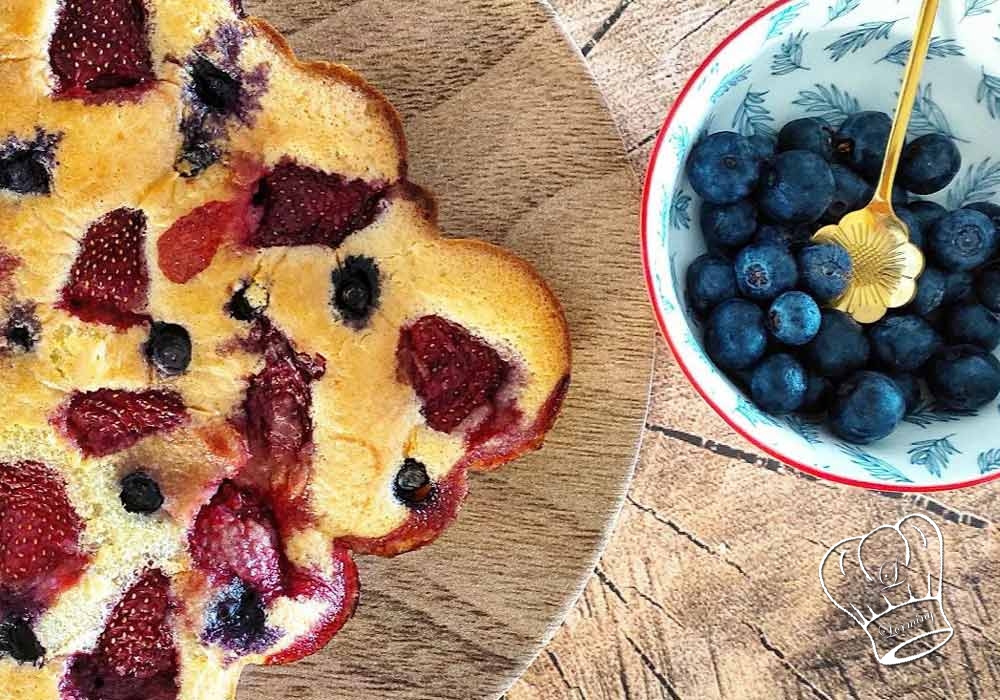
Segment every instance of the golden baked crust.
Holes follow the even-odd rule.
[[[151,570],[170,582],[168,623],[176,660],[168,698],[232,698],[243,666],[290,661],[321,648],[352,613],[358,585],[350,553],[395,555],[429,543],[451,522],[466,494],[468,470],[492,469],[540,446],[557,415],[570,378],[570,343],[563,311],[549,288],[527,262],[482,241],[441,237],[432,196],[406,180],[406,145],[399,116],[385,98],[346,66],[299,62],[278,32],[261,19],[240,17],[229,0],[148,0],[145,4],[152,81],[112,93],[68,94],[54,76],[49,46],[64,9],[61,0],[0,0],[0,140],[0,312],[0,391],[7,401],[0,429],[0,521],[5,517],[4,480],[27,464],[41,464],[65,484],[66,497],[83,524],[77,545],[86,562],[76,577],[26,614],[15,608],[0,560],[0,690],[14,700],[90,699],[67,678],[107,644],[103,631]],[[273,521],[283,582],[265,597],[267,640],[235,650],[206,630],[227,584],[205,557],[230,555],[201,540],[238,502]],[[137,212],[144,224],[142,301],[117,322],[105,309],[97,319],[78,300],[103,283],[92,276],[96,230],[116,212]],[[179,399],[184,415],[109,446],[98,441],[99,427],[77,428],[77,401],[107,396],[108,389],[131,397],[159,391]],[[327,240],[282,242],[299,215],[266,202],[282,186],[293,202],[312,186],[337,188],[335,203],[360,192],[348,229]],[[193,87],[199,59],[241,76],[238,112],[207,117]],[[150,365],[151,335],[159,324],[177,324],[189,333],[191,356],[180,372],[167,375]],[[50,191],[24,193],[2,183],[9,153],[46,151]],[[340,307],[337,274],[353,265],[378,278],[363,320]],[[146,515],[126,512],[120,499],[123,477],[138,470],[153,478],[165,498],[161,509]],[[3,624],[24,615],[45,652],[36,664],[15,662],[4,650]],[[412,492],[399,490],[404,464],[430,480]],[[252,318],[233,310],[238,295],[265,308]],[[203,161],[192,147],[194,132],[213,153]],[[89,6],[140,0],[71,0]],[[138,421],[131,409],[113,420]],[[22,347],[28,317],[30,344]]]

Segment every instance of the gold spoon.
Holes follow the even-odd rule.
[[[901,307],[912,301],[916,293],[916,281],[924,269],[924,258],[921,250],[910,242],[908,226],[896,215],[892,205],[892,190],[907,132],[940,0],[925,0],[921,8],[911,51],[906,68],[880,177],[873,199],[865,208],[845,215],[839,223],[822,228],[812,237],[815,242],[835,242],[844,247],[850,255],[853,265],[853,274],[845,292],[831,303],[831,307],[847,312],[859,323],[874,323],[883,317],[888,309]]]

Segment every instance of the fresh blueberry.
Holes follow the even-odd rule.
[[[918,315],[926,317],[941,307],[945,302],[947,290],[948,276],[936,268],[928,266],[917,280],[917,288],[915,297],[908,308]]]
[[[777,146],[775,140],[765,135],[758,134],[748,138],[754,154],[759,158],[762,163],[770,160],[775,156]]]
[[[966,271],[949,272],[946,276],[946,289],[944,301],[945,304],[953,304],[971,301],[974,294],[974,277],[972,272]]]
[[[921,230],[926,232],[936,223],[948,213],[947,209],[941,205],[935,202],[923,200],[915,200],[906,205],[906,209],[915,217],[920,220]]]
[[[899,207],[895,209],[896,216],[907,226],[910,242],[922,249],[924,246],[924,234],[923,223],[920,217],[916,216],[906,207]]]
[[[805,117],[788,122],[780,131],[778,135],[777,150],[781,152],[795,150],[803,150],[810,151],[827,161],[833,160],[833,139],[835,132],[825,120],[812,117]]]
[[[775,244],[795,253],[808,243],[812,236],[812,231],[808,225],[801,225],[797,226],[776,224],[763,224],[758,229],[753,243],[760,244]]]
[[[751,302],[739,299],[731,299],[718,306],[709,318],[706,328],[705,343],[708,354],[722,369],[735,370],[747,369],[755,365],[765,354],[768,340],[764,314],[758,307]]]
[[[175,324],[157,322],[151,325],[149,337],[145,346],[146,355],[149,361],[158,372],[165,376],[173,376],[185,373],[191,361],[192,353],[191,339],[187,330],[182,326]]]
[[[873,353],[884,366],[896,372],[912,372],[923,366],[941,346],[940,337],[924,319],[916,315],[899,315],[884,318],[870,328],[869,336]]]
[[[701,207],[700,222],[703,235],[709,247],[718,247],[732,249],[742,247],[751,241],[757,229],[757,209],[749,200],[742,200],[732,204],[720,205],[704,202]]]
[[[419,506],[427,501],[433,493],[434,487],[424,464],[412,458],[407,458],[397,473],[394,483],[394,494],[399,501],[412,507]]]
[[[806,395],[801,410],[810,413],[822,413],[826,411],[833,392],[833,383],[827,378],[810,370],[807,374],[807,388]]]
[[[262,652],[277,640],[279,633],[267,627],[267,616],[263,600],[260,594],[240,580],[236,579],[222,590],[209,605],[205,613],[204,638],[207,642],[221,646],[240,655]]]
[[[891,373],[890,377],[896,383],[904,398],[905,404],[905,409],[907,414],[911,413],[920,406],[922,398],[922,392],[919,380],[913,374],[905,373]]]
[[[831,170],[834,177],[835,188],[832,202],[822,218],[825,223],[838,223],[848,213],[859,210],[868,204],[874,196],[875,188],[864,179],[842,164],[831,164]]]
[[[11,616],[0,622],[0,659],[7,655],[18,663],[33,664],[41,660],[45,655],[46,651],[39,641],[29,621],[21,616]]]
[[[851,115],[844,121],[836,135],[834,143],[835,153],[839,160],[866,178],[871,179],[878,177],[881,170],[892,124],[892,119],[886,113],[873,111],[863,111]]]
[[[975,280],[975,291],[981,303],[993,312],[1000,313],[1000,262],[993,262],[983,268],[979,271]]]
[[[717,204],[731,204],[745,198],[753,192],[759,182],[761,173],[761,158],[747,138],[733,132],[719,132],[702,139],[693,149],[687,165],[687,172],[693,188],[706,201]]]
[[[983,264],[993,256],[997,250],[998,240],[997,230],[987,215],[973,209],[960,209],[950,213],[937,222],[931,229],[926,237],[927,251],[933,260],[945,271],[969,271]]]
[[[120,500],[126,512],[137,514],[153,514],[163,506],[164,498],[158,483],[147,474],[140,471],[125,476],[121,481]]]
[[[829,427],[839,437],[854,444],[869,444],[886,437],[894,431],[904,417],[906,410],[905,397],[896,382],[884,374],[868,371],[857,372],[838,387],[829,415]]]
[[[1000,231],[1000,206],[991,202],[978,202],[967,205],[965,208],[981,212],[990,218],[996,228]]]
[[[378,266],[372,258],[361,256],[349,256],[332,274],[333,293],[332,304],[346,323],[357,328],[365,325],[378,305],[381,291],[380,276]]]
[[[956,410],[975,410],[992,401],[1000,394],[1000,362],[990,353],[978,347],[966,345],[952,347],[938,354],[928,366],[926,378],[931,391],[939,404],[946,408]]]
[[[821,375],[834,379],[845,377],[867,365],[870,354],[870,345],[861,326],[849,314],[836,310],[828,309],[823,311],[820,330],[815,339],[805,347],[805,355],[811,368]]]
[[[988,309],[984,306],[979,304],[962,304],[951,309],[946,317],[948,340],[957,345],[974,345],[992,352],[1000,343],[1000,320]]]
[[[753,372],[751,380],[751,397],[758,407],[769,413],[784,414],[798,410],[803,404],[806,398],[808,381],[805,370],[791,355],[782,353],[767,357]]]
[[[762,213],[772,220],[782,223],[808,223],[816,221],[825,213],[832,203],[835,189],[834,177],[829,164],[819,156],[809,151],[795,150],[779,154],[763,176],[758,200]]]
[[[833,243],[824,243],[808,246],[799,253],[798,260],[803,285],[821,304],[831,301],[842,295],[847,288],[853,273],[853,266],[849,253],[840,245]]]
[[[813,298],[801,291],[791,291],[781,295],[771,304],[768,315],[768,328],[777,340],[788,345],[799,346],[810,342],[820,330],[821,314],[819,307]]]
[[[698,316],[704,316],[722,302],[737,296],[738,292],[732,263],[718,256],[706,254],[696,259],[688,268],[686,277],[687,283],[687,300]]]
[[[782,293],[794,288],[798,281],[798,272],[795,259],[790,252],[779,246],[766,244],[746,246],[737,256],[734,264],[737,285],[743,296],[756,301],[770,301]]]
[[[930,133],[914,140],[904,147],[899,164],[898,178],[901,185],[911,192],[920,195],[929,195],[944,189],[954,178],[960,170],[962,161],[960,152],[953,139],[938,133]]]

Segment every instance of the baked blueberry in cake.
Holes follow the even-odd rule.
[[[407,180],[405,143],[399,119],[385,99],[349,69],[334,64],[298,62],[277,32],[229,0],[11,0],[0,9],[0,95],[0,388],[6,404],[0,428],[0,695],[11,700],[208,700],[232,698],[245,665],[290,663],[323,648],[353,615],[361,589],[355,557],[398,555],[432,542],[458,514],[472,471],[492,469],[540,446],[556,419],[569,382],[570,350],[565,318],[552,292],[528,264],[487,242],[443,236],[431,197]]]

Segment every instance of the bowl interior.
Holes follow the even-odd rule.
[[[644,238],[651,291],[661,324],[682,367],[705,398],[738,430],[779,459],[826,477],[875,488],[931,490],[969,485],[1000,476],[1000,435],[996,403],[959,416],[924,402],[887,440],[862,448],[839,441],[820,422],[798,416],[773,417],[760,411],[710,362],[701,347],[701,329],[684,302],[684,275],[689,263],[706,250],[697,220],[700,203],[686,179],[683,166],[691,147],[702,134],[731,129],[746,134],[772,134],[789,120],[807,115],[820,116],[838,126],[847,113],[866,108],[893,112],[920,2],[872,0],[791,0],[772,7],[731,36],[701,68],[675,106],[651,164],[645,208]],[[964,158],[961,173],[946,190],[928,198],[954,209],[970,202],[1000,200],[1000,2],[942,3],[911,127],[911,137],[939,131],[955,139]]]

